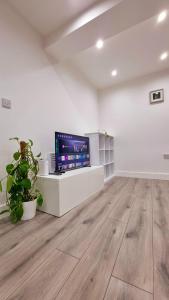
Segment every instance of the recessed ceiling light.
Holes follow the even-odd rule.
[[[168,55],[169,55],[168,52],[165,52],[161,54],[160,58],[162,61],[166,59],[167,59]]]
[[[158,21],[157,19],[158,23],[164,22],[163,21],[166,19],[167,15],[167,11],[165,10],[161,12],[158,17]]]
[[[96,44],[96,46],[99,50],[100,49],[102,48],[104,43],[102,39],[99,39]]]
[[[113,70],[111,73],[111,74],[113,77],[117,76],[117,70]]]

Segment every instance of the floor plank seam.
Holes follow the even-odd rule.
[[[48,259],[48,257],[45,258],[47,259],[45,259],[37,266],[36,270],[32,271],[30,275],[24,280],[23,281],[20,285],[15,288],[7,297],[8,298],[1,299],[4,300],[9,300],[7,299],[11,298],[12,295],[16,293],[14,292],[18,292],[16,291],[20,289],[20,287],[21,287],[33,277],[39,270],[40,268],[41,270],[41,266],[42,268],[44,264],[45,265]],[[51,249],[52,250],[49,252],[49,256],[51,251],[51,254],[52,254],[54,249]]]
[[[76,265],[74,267],[68,276],[65,280],[64,284],[62,286],[59,290],[57,294],[58,295],[56,295],[54,300],[58,300],[57,299],[60,293],[64,287],[71,276],[72,274],[75,270],[78,265],[79,265],[80,261],[81,260],[77,261]]]
[[[126,233],[127,227],[130,219],[130,215],[128,221],[125,226],[124,231],[120,245],[118,251],[115,261],[113,267],[111,274],[111,277],[114,271],[115,266],[117,261],[120,250],[123,243],[124,238]]]
[[[78,257],[71,254],[56,247],[55,249],[64,254],[76,259],[77,260],[79,260],[79,262],[81,258]]]
[[[41,267],[43,267],[48,259],[48,257],[45,261],[40,264],[36,270],[37,271],[32,272],[32,273],[27,279],[23,281],[23,283],[12,292],[7,298],[1,300],[9,300],[12,296],[12,295],[16,293],[20,288],[21,287],[33,277],[34,277],[34,275],[38,272]],[[79,261],[80,260],[76,259],[77,260],[76,264],[69,275],[67,275],[69,276],[65,278],[65,281],[63,285],[59,290],[56,296],[54,297],[57,297],[59,293],[69,278],[72,273],[76,267],[78,265]],[[57,251],[61,252],[60,250],[56,249]]]
[[[85,254],[92,245],[93,242],[94,244],[94,241],[100,233],[99,230],[94,239],[94,240],[91,241],[91,243],[89,243],[89,245],[84,252],[82,256],[78,262],[75,267],[72,271],[69,277],[70,277],[76,268],[83,258]],[[105,293],[103,297],[104,300],[109,284],[110,280],[111,280],[111,273],[110,276],[107,286]],[[64,284],[57,295],[56,300],[57,298],[59,295],[59,294],[64,287],[66,283],[66,281]],[[105,224],[107,220],[105,217],[105,219],[101,224],[99,228],[102,226],[103,226],[104,222]],[[121,190],[125,188],[127,185],[128,187],[129,182],[127,180],[127,182]],[[120,196],[119,196],[117,200],[116,199],[115,203],[119,200]],[[107,216],[109,215],[109,211],[106,215]],[[109,199],[106,203],[106,206],[107,204],[109,201]],[[125,225],[124,222],[123,224]],[[119,223],[119,220],[118,221]],[[123,240],[123,237],[122,238]],[[114,266],[113,267],[114,269]]]
[[[115,261],[111,275],[113,274],[114,270],[118,257],[122,244],[126,233],[130,218],[131,217],[132,209],[131,209],[128,220],[125,226],[124,232],[121,243],[120,244],[116,259]],[[135,202],[135,199],[134,199],[132,204],[132,208]]]
[[[115,261],[113,267],[108,283],[103,299],[105,299],[107,292],[110,282],[112,276],[116,263],[118,257],[123,241],[127,228],[131,214],[131,212],[130,212],[128,220],[126,224],[124,223],[120,222],[123,224],[124,224],[124,232],[122,237],[121,242],[119,246],[119,247]],[[128,182],[127,182],[126,186],[130,183]],[[120,200],[120,196],[119,195],[118,200]],[[133,206],[134,204],[134,199],[132,205]]]
[[[119,280],[124,283],[135,288],[137,288],[137,289],[147,293],[151,295],[153,295],[153,293],[150,293],[152,292],[146,290],[139,287],[124,280],[114,275],[112,275],[110,276],[118,280]]]
[[[82,257],[80,258],[79,259],[79,263],[83,258],[83,257],[88,250],[92,245],[97,237],[100,233],[99,229],[98,232],[96,234],[94,239],[90,242],[88,246],[83,253]],[[105,224],[107,220],[105,217],[105,220],[100,224],[99,228],[102,228],[100,227],[104,225],[104,222]]]
[[[98,229],[98,232],[96,234],[94,239],[90,242],[88,246],[83,253],[83,255],[79,258],[75,256],[73,257],[79,259],[81,262],[81,260],[92,244],[99,234],[100,233]],[[99,228],[101,228],[107,220],[107,218],[109,218],[109,216],[108,216],[110,212],[109,211],[106,213],[105,220],[100,224]],[[117,221],[122,224],[125,225],[125,223],[113,218],[110,218],[112,220],[113,222],[113,220],[117,222]],[[109,200],[107,200],[104,207],[101,209],[104,209],[105,205],[106,207],[109,202]],[[67,238],[67,237],[62,241],[63,243]],[[68,235],[70,236],[71,234],[74,230]],[[127,182],[125,186],[129,184]],[[65,253],[67,252],[64,253],[69,255],[69,253]],[[59,249],[58,249],[58,250],[62,251]],[[80,222],[79,225],[81,222],[80,220]],[[119,198],[118,199],[119,201]]]
[[[122,237],[122,239],[119,247],[115,261],[113,267],[112,272],[111,272],[107,287],[104,295],[103,299],[105,299],[107,292],[111,279],[115,266],[117,260],[120,250],[122,244],[125,234],[125,233],[127,229],[127,227],[129,220],[128,221],[125,226],[124,233]]]

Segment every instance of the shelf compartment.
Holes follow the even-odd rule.
[[[101,134],[100,136],[99,134],[99,149],[105,149],[105,136]]]
[[[109,163],[110,158],[109,151],[106,151],[105,154],[105,162],[106,164]]]
[[[109,160],[110,162],[114,161],[114,152],[115,151],[111,150],[109,152]]]
[[[109,136],[105,136],[105,149],[108,150],[110,149],[110,137]]]
[[[103,165],[105,164],[105,152],[102,150],[99,151],[100,155],[100,164]]]

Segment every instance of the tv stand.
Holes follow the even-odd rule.
[[[57,171],[49,174],[50,175],[59,175],[59,176],[65,173],[65,171]]]
[[[87,167],[70,171],[62,174],[62,176],[58,175],[38,176],[37,186],[42,193],[44,198],[44,202],[43,206],[39,209],[44,212],[51,214],[55,216],[60,217],[90,197],[96,194],[102,190],[104,185],[104,170],[103,166],[93,166],[91,167]]]

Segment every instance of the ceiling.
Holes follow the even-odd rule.
[[[160,71],[169,68],[169,58],[162,62],[159,57],[165,51],[169,51],[169,0],[64,0],[7,0],[27,21],[34,28],[41,34],[44,40],[44,49],[54,60],[57,63],[67,62],[80,71],[96,88],[101,89],[133,79],[151,73]],[[163,22],[157,25],[157,18],[159,13],[164,10],[168,11],[167,19]],[[99,50],[95,47],[96,41],[101,37],[104,41],[104,47]],[[115,68],[118,72],[116,77],[111,77],[111,71]]]
[[[160,61],[160,55],[165,51],[169,50],[169,16],[163,24],[157,24],[157,16],[156,16],[120,33],[112,38],[108,39],[104,42],[104,47],[100,51],[94,46],[76,55],[70,59],[71,64],[75,65],[90,81],[96,88],[103,88],[141,76],[168,68],[169,68],[169,58],[165,61]],[[111,76],[111,71],[117,68],[118,74],[115,78]]]
[[[34,28],[42,35],[47,35],[55,30],[57,30],[64,25],[69,22],[83,12],[96,3],[100,2],[100,0],[7,0],[32,26]]]

